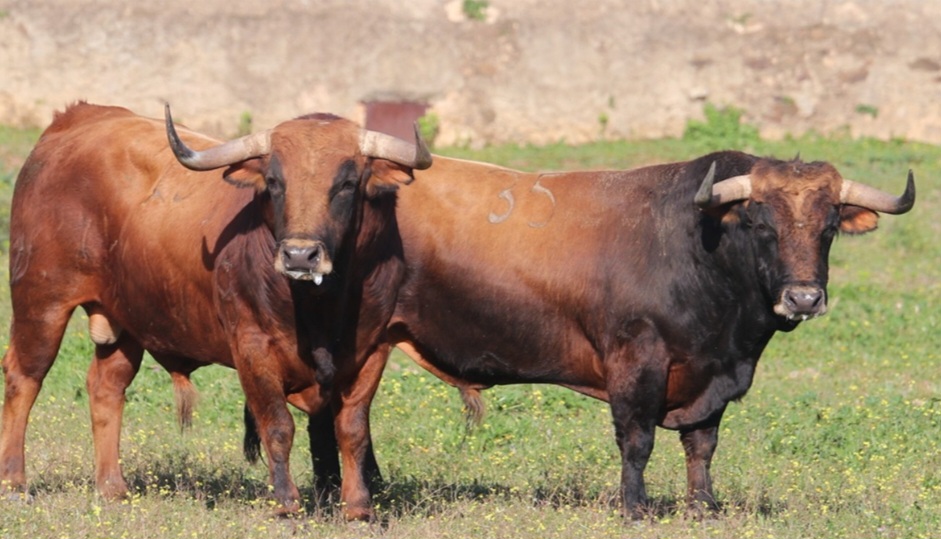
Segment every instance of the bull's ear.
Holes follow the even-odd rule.
[[[259,192],[263,192],[266,188],[265,173],[261,158],[253,158],[231,166],[226,170],[223,177],[226,182],[241,188],[252,188]]]
[[[879,214],[873,211],[859,206],[847,205],[843,205],[840,210],[840,232],[847,234],[862,234],[876,229],[878,224]]]
[[[721,222],[723,226],[730,227],[741,225],[744,208],[748,208],[749,200],[737,201],[733,203],[720,205],[713,208],[700,210],[704,213],[716,219]]]
[[[371,173],[366,186],[366,193],[367,197],[372,198],[384,192],[389,192],[397,190],[399,185],[407,185],[414,180],[412,169],[403,165],[384,159],[373,159],[370,166]]]

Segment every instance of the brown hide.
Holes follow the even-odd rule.
[[[4,357],[5,393],[0,444],[0,480],[6,490],[25,490],[24,443],[27,419],[44,377],[53,362],[68,319],[78,305],[89,313],[90,330],[97,345],[88,380],[95,448],[96,485],[108,499],[126,496],[127,486],[119,466],[118,445],[125,390],[137,372],[145,349],[172,373],[175,386],[185,395],[192,389],[186,376],[201,365],[218,364],[238,368],[249,409],[255,414],[268,459],[273,493],[285,513],[299,509],[299,496],[287,466],[294,431],[286,400],[313,414],[329,404],[344,418],[344,403],[360,398],[350,387],[355,383],[364,358],[354,356],[358,339],[378,341],[391,311],[401,270],[392,220],[395,186],[411,180],[411,167],[364,155],[360,148],[363,131],[351,121],[320,114],[280,124],[271,131],[271,152],[232,164],[228,169],[197,172],[181,167],[168,145],[163,122],[140,117],[124,109],[79,103],[56,115],[24,165],[15,187],[11,218],[11,280],[13,319],[10,347]],[[289,241],[321,244],[317,256],[331,263],[313,269],[324,274],[322,285],[292,281],[275,269]],[[371,509],[356,457],[348,457],[343,489],[353,518],[369,517]],[[218,141],[181,129],[184,144],[198,150],[218,145]],[[336,368],[332,392],[318,384]],[[303,318],[295,320],[295,302],[303,303]],[[363,321],[353,328],[346,319]]]

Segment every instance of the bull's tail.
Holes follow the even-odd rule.
[[[257,427],[257,424],[247,405],[244,408],[244,420],[245,432],[243,442],[243,452],[248,462],[254,464],[258,462],[261,454],[261,442]]]
[[[468,432],[475,427],[480,425],[486,412],[486,407],[479,388],[462,385],[458,387],[464,406],[464,414]]]
[[[195,406],[198,399],[198,393],[187,374],[176,372],[170,372],[170,374],[174,389],[174,393],[177,410],[178,419],[181,429],[185,430],[192,426],[192,417]]]
[[[464,404],[464,414],[468,433],[474,427],[480,424],[485,413],[485,405],[481,395],[481,389],[485,389],[490,386],[474,385],[447,373],[428,361],[410,341],[404,340],[396,342],[396,346],[420,366],[448,384],[458,389]]]

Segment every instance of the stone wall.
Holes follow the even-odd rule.
[[[941,142],[941,2],[918,0],[594,0],[489,0],[476,18],[469,17],[462,0],[148,0],[0,0],[0,124],[45,126],[54,111],[77,99],[126,106],[144,115],[161,116],[164,101],[172,102],[176,116],[191,127],[221,136],[232,136],[249,116],[258,129],[307,112],[328,111],[364,122],[364,102],[401,100],[426,104],[439,121],[441,144],[581,142],[601,138],[638,138],[680,134],[688,119],[701,117],[704,102],[737,106],[767,137],[812,130]]]

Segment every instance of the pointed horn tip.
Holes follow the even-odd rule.
[[[916,197],[916,191],[913,170],[909,168],[905,191],[900,198],[899,213],[905,213],[912,209],[914,205]]]
[[[708,172],[694,198],[694,203],[701,208],[708,208],[711,204],[713,196],[712,189],[716,168],[716,163],[714,160],[710,166]]]
[[[410,142],[392,135],[365,129],[361,129],[360,148],[363,154],[372,157],[387,159],[407,167],[420,170],[430,168],[432,161],[432,156],[416,125],[415,130],[415,142]]]
[[[193,161],[195,155],[194,151],[183,143],[176,130],[172,117],[169,102],[165,103],[165,122],[169,146],[179,162],[185,167],[195,171],[200,169],[194,168]]]
[[[170,104],[167,102],[165,102],[164,113],[165,119],[165,123],[169,130],[170,126],[171,127],[173,122],[171,113]]]
[[[916,197],[916,193],[913,174],[910,169],[907,180],[905,192],[897,199],[897,203],[894,208],[881,210],[884,213],[897,215],[906,213],[912,209],[914,205]]]
[[[902,195],[898,197],[895,207],[888,209],[880,210],[884,213],[896,215],[907,213],[909,211],[913,208],[916,198],[916,190],[913,170],[909,168],[906,184],[906,188]]]
[[[416,152],[414,169],[421,170],[429,169],[432,164],[433,158],[425,140],[422,136],[418,122],[417,121],[413,123],[413,126],[416,144]]]
[[[165,123],[168,129],[168,134],[171,129],[175,130],[174,123],[171,112],[171,108],[169,102],[165,102],[165,108],[164,106],[165,116]]]

